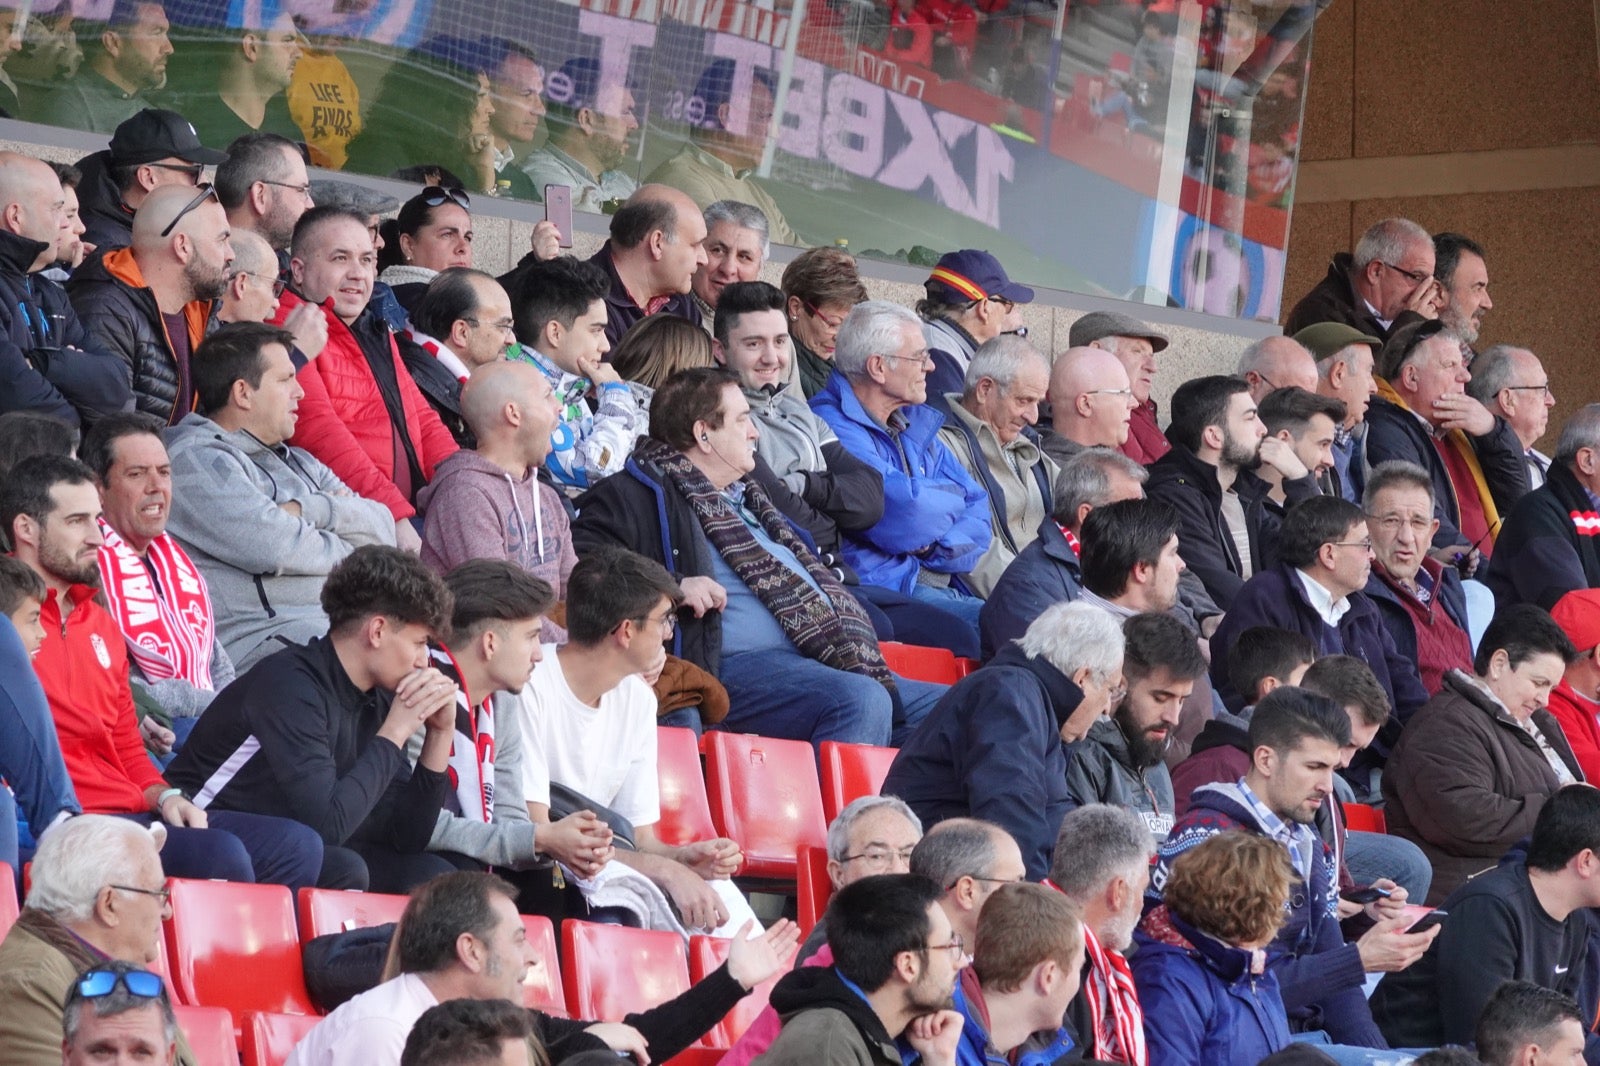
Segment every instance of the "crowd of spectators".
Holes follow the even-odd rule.
[[[148,984],[169,876],[412,893],[389,974],[318,1024],[292,1062],[425,1062],[433,1041],[535,1041],[557,1062],[597,1048],[669,1058],[785,965],[799,933],[781,918],[755,937],[738,839],[663,840],[658,724],[896,748],[881,793],[849,804],[827,837],[833,903],[729,1062],[976,1062],[1253,1063],[1296,1052],[1378,1066],[1475,1040],[1485,1063],[1556,1045],[1600,1063],[1600,1038],[1571,1032],[1598,1004],[1600,707],[1599,406],[1577,411],[1544,457],[1549,378],[1526,347],[1472,348],[1488,301],[1483,249],[1398,219],[1378,223],[1290,315],[1297,332],[1243,349],[1236,372],[1182,382],[1162,425],[1151,385],[1168,336],[1120,311],[1083,315],[1054,357],[1027,338],[1017,309],[1035,296],[981,249],[943,255],[916,309],[871,298],[843,249],[804,251],[775,286],[758,279],[772,238],[790,239],[770,205],[719,182],[712,204],[654,182],[629,190],[597,255],[577,260],[548,223],[502,278],[473,267],[471,193],[444,181],[398,204],[335,182],[312,193],[294,143],[255,131],[214,152],[177,113],[135,108],[80,170],[113,192],[88,247],[68,193],[91,179],[0,154],[0,258],[15,306],[0,342],[0,524],[10,555],[0,559],[0,861],[34,863],[22,918],[0,946],[0,1060],[31,1064],[105,1040],[138,1040],[190,1062],[160,988]],[[727,967],[671,1003],[607,1025],[453,1005],[507,998],[530,963],[519,911],[734,937]],[[896,674],[882,643],[944,647],[975,667],[951,687]],[[490,84],[526,87],[523,119],[495,124],[495,145],[518,143],[540,111],[533,58],[507,51]],[[568,126],[560,166],[606,161],[581,111]],[[740,146],[723,129],[684,150],[682,169]],[[1351,828],[1346,803],[1382,809],[1389,833]],[[121,76],[109,48],[92,60],[105,97]]]

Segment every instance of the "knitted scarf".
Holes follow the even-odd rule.
[[[454,794],[452,808],[469,821],[487,825],[493,822],[497,751],[492,697],[484,698],[476,709],[467,702],[480,694],[468,694],[462,680],[459,666],[448,649],[434,646],[429,649],[432,665],[457,684],[455,729],[447,771]]]
[[[143,559],[103,520],[99,524],[103,542],[97,553],[104,598],[124,637],[129,653],[147,679],[153,682],[179,678],[202,690],[212,688],[210,665],[215,635],[215,617],[204,579],[185,552],[168,533],[152,540]]]
[[[754,480],[743,478],[744,503],[767,535],[793,553],[822,594],[761,545],[727,495],[713,487],[689,459],[662,442],[647,438],[636,444],[635,458],[655,466],[690,504],[700,526],[712,546],[774,616],[791,642],[806,656],[833,668],[872,677],[894,693],[894,681],[879,651],[876,634],[866,614],[842,584],[805,547]]]

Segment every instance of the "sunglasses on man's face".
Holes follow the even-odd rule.
[[[197,208],[207,199],[216,195],[214,185],[206,182],[197,186],[199,192],[168,224],[160,233],[161,237],[168,237],[183,218]]]

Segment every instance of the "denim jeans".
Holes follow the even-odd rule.
[[[82,809],[66,769],[46,698],[19,636],[8,618],[0,615],[0,775],[9,784],[16,801],[9,815],[10,851],[0,855],[0,860],[15,861],[16,815],[19,808],[35,836],[49,826],[63,810],[79,813]]]
[[[1341,1066],[1406,1066],[1428,1049],[1380,1049],[1332,1044],[1327,1034],[1320,1030],[1292,1035],[1292,1042],[1315,1046]]]
[[[981,645],[964,618],[942,605],[923,601],[897,591],[876,586],[860,585],[850,590],[871,616],[874,609],[885,618],[891,627],[891,635],[879,634],[881,640],[890,640],[926,647],[943,647],[960,657],[981,659]]]
[[[980,612],[984,601],[953,588],[941,588],[918,584],[910,595],[916,601],[939,609],[960,618],[970,630],[974,641],[978,641]]]
[[[764,651],[723,655],[718,677],[729,693],[731,709],[721,729],[820,743],[827,740],[884,746],[924,718],[943,693],[946,687],[897,678],[901,709],[897,715],[889,690],[868,676],[835,669],[795,652]]]
[[[1431,864],[1417,845],[1403,838],[1390,835],[1353,831],[1347,833],[1345,857],[1346,866],[1357,884],[1368,884],[1379,878],[1387,878],[1406,889],[1410,902],[1420,903],[1426,898],[1433,876]]]

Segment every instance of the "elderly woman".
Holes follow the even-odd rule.
[[[821,391],[830,374],[835,342],[840,327],[851,309],[868,298],[853,257],[839,248],[817,247],[802,253],[787,265],[781,280],[781,288],[786,298],[790,333],[795,355],[794,368],[807,400]]]
[[[1498,612],[1479,643],[1472,676],[1456,669],[1444,675],[1441,691],[1409,720],[1387,763],[1382,782],[1389,831],[1418,843],[1436,871],[1427,904],[1436,905],[1473,874],[1495,866],[1512,844],[1529,835],[1546,800],[1564,785],[1585,780],[1558,722],[1546,709],[1551,691],[1562,680],[1566,665],[1577,656],[1572,643],[1547,612],[1531,605],[1517,605]]]
[[[1267,970],[1266,950],[1285,920],[1285,907],[1296,878],[1287,850],[1275,839],[1232,830],[1211,837],[1175,859],[1163,894],[1164,905],[1148,914],[1137,935],[1138,948],[1130,964],[1144,1015],[1149,1066],[1230,1066],[1257,1062],[1290,1043],[1288,1021],[1276,977]]]

